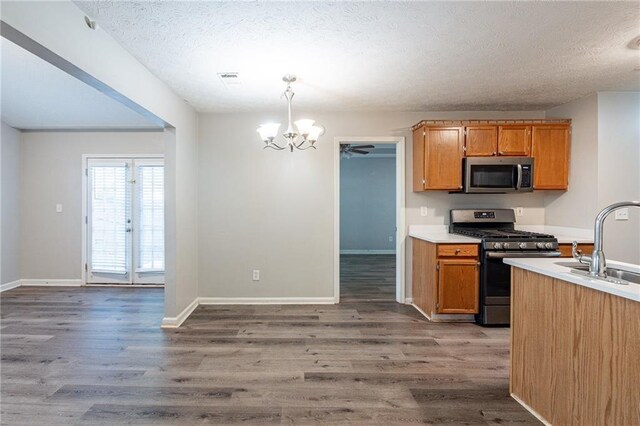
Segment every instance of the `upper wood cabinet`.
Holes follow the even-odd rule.
[[[477,126],[467,126],[465,129],[465,156],[493,156],[497,155],[498,137],[498,127],[489,125],[490,126],[479,125]]]
[[[533,126],[532,145],[532,156],[534,159],[534,189],[557,189],[566,190],[568,187],[569,163],[570,127],[567,125],[537,125]]]
[[[463,168],[463,157],[517,156],[534,158],[534,171],[533,186],[535,190],[567,190],[568,183],[571,124],[570,120],[425,120],[413,127],[413,192],[433,190],[462,191]]]
[[[531,151],[531,130],[532,126],[524,125],[507,125],[505,126],[498,126],[498,155],[505,156],[529,156]]]
[[[435,126],[422,126],[413,131],[413,181],[414,191],[437,190],[462,190],[462,165],[464,137],[463,127]]]

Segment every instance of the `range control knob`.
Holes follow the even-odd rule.
[[[510,245],[508,245],[510,244],[505,242],[503,245],[504,248],[507,249],[508,249]]]
[[[546,244],[545,242],[545,248],[549,249],[553,248],[553,244],[551,242],[547,242]]]
[[[498,242],[496,243],[494,243],[494,248],[497,249],[501,249],[503,246],[503,244]]]
[[[524,249],[528,246],[527,245],[525,242],[521,242],[520,244],[519,242],[519,248]]]

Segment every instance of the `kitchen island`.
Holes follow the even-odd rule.
[[[513,397],[543,421],[555,425],[597,425],[601,424],[640,425],[640,285],[631,283],[627,285],[611,284],[572,273],[569,267],[558,265],[563,259],[504,259],[512,267],[510,391]],[[640,272],[640,266],[610,262],[609,265]]]

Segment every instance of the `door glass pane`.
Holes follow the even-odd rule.
[[[471,187],[482,188],[512,188],[515,186],[514,175],[514,166],[510,165],[471,165]]]
[[[128,219],[127,184],[127,165],[118,166],[94,166],[90,167],[91,180],[91,269],[95,272],[126,274],[128,250],[127,237]]]
[[[164,167],[156,165],[150,166],[143,165],[138,167],[139,201],[139,230],[138,234],[139,262],[138,269],[142,271],[164,271]]]

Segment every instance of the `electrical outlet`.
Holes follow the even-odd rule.
[[[259,281],[260,279],[260,270],[253,270],[252,276],[252,280],[255,281]]]
[[[420,216],[424,217],[428,216],[428,208],[425,206],[421,206],[420,209]]]
[[[623,208],[615,211],[615,220],[620,221],[625,221],[629,219],[629,212],[628,208]]]
[[[393,236],[389,236],[389,242],[393,242]]]
[[[62,204],[58,204],[60,203],[56,204],[56,211],[57,213],[61,213],[62,211]]]
[[[520,217],[524,215],[524,208],[522,207],[516,207],[516,216]]]

